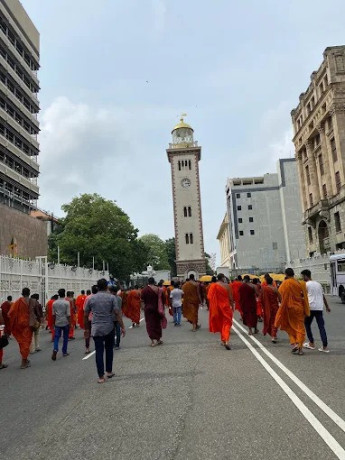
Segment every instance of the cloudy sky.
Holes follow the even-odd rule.
[[[41,34],[41,104],[40,207],[62,216],[61,205],[80,193],[95,192],[117,201],[142,233],[156,233],[165,239],[173,236],[170,172],[165,150],[170,140],[170,132],[182,112],[188,113],[187,121],[194,127],[196,138],[202,146],[201,183],[206,252],[218,252],[217,233],[225,211],[225,185],[227,177],[237,177],[274,172],[277,158],[292,156],[290,110],[297,105],[299,94],[308,87],[311,72],[321,64],[323,51],[327,46],[344,44],[345,1],[339,0],[221,0],[21,0]]]

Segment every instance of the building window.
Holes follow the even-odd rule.
[[[341,232],[341,225],[340,216],[339,212],[336,212],[335,214],[334,212],[335,227],[337,233]]]
[[[314,206],[313,205],[313,196],[311,192],[309,195],[309,199],[310,207]]]
[[[313,243],[313,234],[312,227],[308,227],[308,232],[309,242],[312,243]]]
[[[180,172],[181,170],[181,161],[178,161],[178,168]]]
[[[323,156],[321,155],[319,155],[319,163],[320,173],[322,177],[324,174],[324,169]]]
[[[236,196],[237,199],[239,199],[241,195],[239,194],[241,193],[237,193]]]
[[[241,211],[241,206],[237,206],[237,210],[240,211]]]
[[[193,244],[193,233],[190,233],[189,236],[190,244]]]
[[[277,250],[278,249],[278,245],[277,242],[272,242],[272,248],[273,250]]]
[[[252,210],[252,208],[253,210],[252,205],[248,205],[248,210]]]
[[[189,244],[189,234],[187,233],[186,232],[185,237],[186,244]]]
[[[191,167],[191,160],[188,161],[189,169],[189,170],[193,169]]]
[[[187,207],[184,207],[184,217],[187,217]]]
[[[322,188],[323,194],[323,198],[326,199],[327,197],[327,188],[326,184],[323,184]]]
[[[249,217],[249,222],[252,222],[250,223],[254,222],[254,221],[253,217]]]
[[[255,231],[254,230],[250,230],[250,235],[255,235]]]
[[[238,220],[238,223],[242,223],[243,221],[242,217],[241,219],[240,217]]]
[[[192,210],[190,206],[188,208],[188,217],[192,217]]]
[[[243,231],[239,231],[239,235],[242,236],[243,236],[244,232]]]
[[[305,168],[306,178],[308,186],[309,185],[311,184],[310,178],[310,174],[309,167],[308,164]]]
[[[333,137],[330,142],[331,143],[331,147],[333,162],[335,162],[339,159],[338,158],[336,146],[335,140]]]
[[[249,193],[251,192],[247,193],[247,198],[251,198],[251,193]]]
[[[335,173],[335,177],[336,187],[337,193],[340,193],[341,188],[341,184],[340,173],[339,171]]]

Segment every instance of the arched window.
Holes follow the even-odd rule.
[[[193,233],[190,233],[189,236],[190,244],[193,244]]]
[[[187,217],[187,207],[184,207],[184,217]]]
[[[181,170],[181,161],[178,161],[178,168],[180,172]]]
[[[188,161],[189,166],[189,170],[191,170],[191,160]]]
[[[187,233],[186,232],[185,237],[186,244],[189,244],[189,234]]]
[[[192,217],[192,211],[190,205],[188,208],[188,216],[191,217]]]

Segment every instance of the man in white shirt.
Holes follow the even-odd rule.
[[[317,350],[321,352],[329,353],[327,336],[324,323],[323,312],[324,304],[328,313],[331,311],[328,304],[327,300],[324,295],[322,287],[320,283],[311,279],[311,271],[306,269],[301,272],[307,288],[310,308],[310,316],[305,318],[305,327],[309,342],[306,342],[303,346],[308,349],[315,350],[315,344],[311,328],[312,322],[315,316],[318,326],[323,346]]]
[[[174,288],[171,292],[170,294],[170,298],[172,303],[173,313],[173,317],[175,326],[181,326],[181,315],[182,305],[183,291],[179,288],[179,284],[173,282],[172,284]]]

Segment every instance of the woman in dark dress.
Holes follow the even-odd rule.
[[[144,303],[144,312],[147,332],[152,342],[151,345],[153,347],[159,345],[163,343],[161,339],[162,335],[162,316],[160,312],[158,307],[159,301],[159,295],[161,295],[161,291],[155,284],[154,278],[149,278],[148,285],[141,292],[141,298]]]

